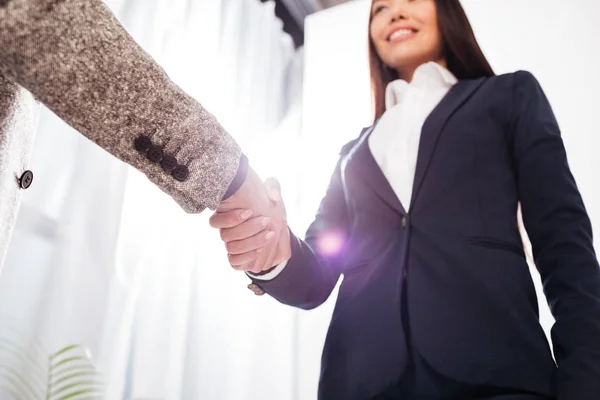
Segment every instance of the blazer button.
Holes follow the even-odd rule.
[[[134,141],[134,145],[135,149],[139,152],[144,153],[149,150],[152,146],[152,144],[151,139],[147,136],[143,135],[139,135]]]
[[[33,174],[31,171],[27,170],[22,175],[19,180],[20,188],[25,189],[29,188],[33,180]]]
[[[401,225],[404,230],[406,228],[408,223],[407,220],[407,218],[408,217],[404,216],[401,221]]]
[[[249,289],[255,293],[255,295],[260,296],[264,295],[265,293],[259,286],[253,283],[252,283],[248,285],[248,289]]]
[[[189,174],[189,171],[187,167],[183,165],[178,165],[172,172],[171,174],[175,180],[182,182],[184,181],[188,178]]]
[[[161,162],[164,156],[163,149],[159,146],[154,146],[148,151],[147,156],[147,158],[151,161],[155,163],[157,163]]]
[[[163,170],[168,173],[171,173],[178,165],[177,161],[174,156],[170,155],[165,155],[160,164]]]

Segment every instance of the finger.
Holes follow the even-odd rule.
[[[240,224],[250,218],[252,214],[252,210],[237,209],[229,211],[220,213],[220,212],[215,213],[210,217],[209,222],[210,226],[217,229],[226,228],[231,228],[236,226]]]
[[[246,271],[247,272],[251,272],[257,274],[269,268],[267,267],[268,263],[268,258],[270,258],[269,254],[272,250],[271,251],[267,246],[262,253],[258,253],[256,260],[244,266]]]
[[[258,255],[257,251],[252,251],[247,253],[239,254],[228,254],[228,259],[231,266],[238,270],[244,270],[244,266],[256,260]]]
[[[261,249],[265,246],[272,240],[275,235],[275,231],[269,231],[265,232],[261,232],[251,237],[241,240],[234,241],[225,243],[228,253],[233,255],[237,254],[241,254]]]
[[[257,258],[254,263],[254,268],[251,269],[252,272],[257,273],[271,268],[276,265],[275,260],[278,253],[278,248],[277,244],[280,239],[277,233],[261,250],[258,254]]]
[[[269,252],[268,253],[265,258],[262,258],[262,252],[259,256],[254,262],[254,267],[249,270],[255,273],[259,273],[271,269],[277,265],[275,261],[276,253],[275,248],[268,251],[265,248],[265,252]]]
[[[253,218],[236,226],[229,228],[224,228],[220,230],[221,239],[227,243],[249,238],[267,229],[271,222],[271,218],[262,216]]]
[[[258,261],[254,261],[256,262],[250,264],[249,267],[249,269],[247,271],[257,274],[269,268],[263,267],[262,266]]]
[[[252,261],[247,264],[236,266],[232,266],[233,269],[237,271],[243,271],[248,272],[255,268],[255,262],[257,261]]]
[[[278,180],[274,178],[268,178],[265,182],[265,184],[269,197],[274,204],[275,205],[276,213],[281,216],[285,216],[286,214],[285,204],[284,203],[281,194],[281,188]]]
[[[239,267],[235,267],[239,269],[237,270],[242,270],[247,272],[248,271],[253,270],[251,269],[256,268],[255,263],[256,265],[256,260],[249,263]]]
[[[279,181],[275,178],[274,177],[270,177],[265,180],[265,186],[266,186],[269,197],[272,201],[278,202],[281,201],[281,189]]]

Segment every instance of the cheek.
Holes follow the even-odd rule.
[[[437,22],[437,11],[434,0],[430,0],[428,1],[424,1],[419,3],[415,10],[415,14],[419,14],[417,17],[421,19],[421,21],[429,24]]]
[[[370,39],[375,43],[379,42],[380,33],[381,29],[376,22],[372,22],[369,26],[369,31]]]
[[[433,37],[440,37],[435,5],[431,2],[430,4],[424,4],[423,8],[418,11],[418,18],[426,28],[429,34]]]
[[[382,46],[385,41],[382,38],[382,27],[377,25],[376,23],[372,23],[369,29],[369,33],[371,41],[372,41],[374,46],[377,51],[380,51]]]
[[[440,53],[441,52],[443,47],[441,35],[436,26],[435,28],[430,30],[429,34],[429,38],[430,46],[432,47],[432,51],[436,53]]]
[[[440,50],[442,46],[442,42],[437,20],[437,16],[435,7],[432,2],[432,4],[425,7],[419,11],[417,18],[421,21],[427,42],[429,46],[434,47]]]

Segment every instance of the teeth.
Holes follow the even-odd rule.
[[[396,31],[390,35],[389,39],[390,41],[399,38],[403,38],[408,36],[412,34],[414,32],[410,29],[402,29],[397,31]]]

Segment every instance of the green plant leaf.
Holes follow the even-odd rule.
[[[85,346],[73,344],[60,349],[49,357],[50,367],[50,371],[48,377],[48,389],[47,400],[65,400],[70,399],[84,395],[88,398],[103,398],[104,390],[104,384],[101,375],[93,363],[90,351]]]
[[[0,339],[0,392],[4,396],[9,396],[19,400],[43,400],[46,396],[46,384],[48,371],[47,356],[40,343],[34,339],[23,334],[13,327],[12,322],[3,320],[2,325],[2,335]]]
[[[104,400],[105,386],[102,376],[94,364],[90,350],[82,345],[76,344],[68,345],[49,355],[40,343],[32,338],[21,335],[18,330],[2,322],[2,336],[0,336],[0,395],[7,396],[15,400],[72,400],[85,398],[87,400]],[[136,400],[161,400],[155,398],[145,397]]]

